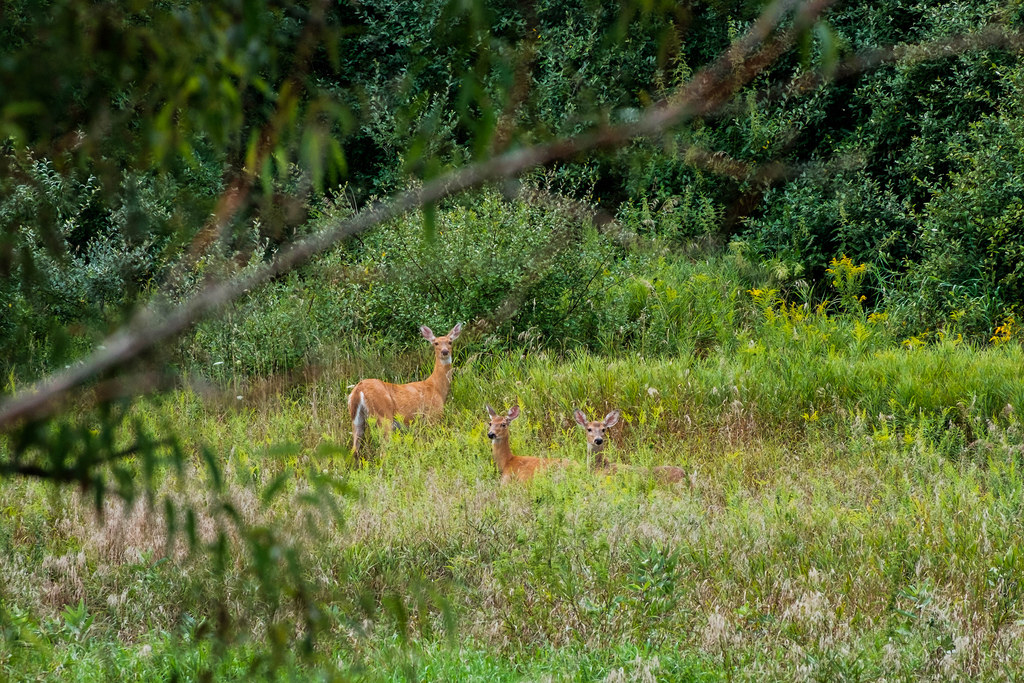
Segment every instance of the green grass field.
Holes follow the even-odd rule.
[[[370,462],[358,469],[348,460],[347,387],[364,375],[404,380],[426,376],[427,345],[394,355],[340,353],[302,376],[234,382],[227,391],[184,389],[135,405],[130,417],[149,433],[177,432],[193,466],[154,473],[159,496],[125,511],[109,499],[101,521],[89,494],[24,480],[6,480],[0,489],[0,594],[4,615],[0,673],[11,680],[132,680],[319,676],[363,680],[997,680],[1014,678],[1024,666],[1024,481],[1024,435],[1017,408],[1024,404],[1024,353],[1016,341],[976,348],[947,336],[927,344],[899,338],[882,317],[801,310],[757,290],[732,295],[740,321],[703,352],[642,357],[634,353],[489,352],[468,334],[456,351],[456,376],[443,419],[369,441]],[[500,486],[485,432],[485,402],[501,410],[517,402],[524,413],[512,426],[512,447],[518,454],[570,458],[579,465],[523,485]],[[679,464],[688,480],[668,487],[634,472],[605,477],[588,471],[584,435],[571,419],[577,405],[592,415],[619,407],[624,420],[611,430],[610,458],[639,465]],[[165,499],[191,504],[196,513],[169,538]],[[218,463],[223,493],[213,497],[202,448]],[[222,536],[226,552],[189,551],[188,524],[201,548]],[[305,653],[301,635],[315,622],[319,635]],[[247,523],[248,535],[236,531],[235,517]]]

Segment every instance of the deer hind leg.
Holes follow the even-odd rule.
[[[352,452],[354,460],[359,461],[359,447],[366,431],[369,416],[369,412],[364,393],[360,392],[357,399],[354,393],[350,401],[350,409],[352,422],[353,440],[353,445]]]
[[[360,438],[367,430],[371,425],[375,428],[370,430],[372,434],[376,434],[377,438],[371,440],[370,443],[376,443],[375,451],[379,451],[383,453],[384,447],[391,438],[391,433],[394,428],[394,419],[382,416],[375,416],[368,419],[366,424],[362,427],[359,433]],[[359,462],[366,462],[367,458],[361,458]],[[366,446],[364,446],[364,451],[366,450]]]
[[[359,451],[360,443],[366,431],[366,423],[364,422],[360,424],[353,424],[353,441],[352,454],[354,459],[359,460]]]
[[[358,465],[366,464],[376,450],[381,449],[390,437],[392,429],[392,421],[384,417],[371,416],[361,425],[353,424],[353,460]],[[376,434],[378,438],[370,438]],[[371,448],[368,454],[366,448]],[[370,428],[376,426],[375,430]]]

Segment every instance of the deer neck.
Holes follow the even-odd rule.
[[[440,356],[436,355],[433,371],[427,380],[435,389],[442,399],[446,400],[448,394],[450,389],[452,372],[451,354],[445,363]]]
[[[604,468],[607,464],[603,454],[603,445],[599,447],[593,445],[588,442],[588,452],[591,457],[593,466],[599,468]]]
[[[501,438],[496,438],[492,440],[492,453],[495,464],[499,471],[503,474],[511,461],[513,457],[509,443],[508,436]]]

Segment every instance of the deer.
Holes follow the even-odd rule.
[[[457,323],[446,336],[436,337],[429,327],[421,326],[420,333],[433,347],[435,358],[433,371],[427,379],[403,384],[395,384],[376,379],[363,379],[354,386],[348,398],[348,408],[353,427],[353,456],[358,457],[359,447],[370,417],[377,418],[386,436],[390,434],[393,426],[408,425],[417,417],[433,418],[441,414],[450,389],[452,374],[452,346],[462,332],[462,323]]]
[[[545,458],[513,455],[509,443],[509,424],[521,414],[517,405],[511,407],[506,415],[500,415],[489,405],[485,405],[489,418],[489,426],[487,435],[491,442],[494,462],[501,475],[502,484],[517,479],[523,482],[529,482],[537,472],[553,467],[565,467],[570,465],[571,461],[563,459]]]
[[[605,434],[606,430],[618,423],[621,413],[617,410],[613,410],[606,415],[604,420],[588,421],[582,410],[575,409],[574,416],[576,423],[586,431],[588,455],[592,457],[592,468],[596,471],[604,471],[612,474],[618,471],[645,471],[662,481],[668,483],[674,483],[685,479],[685,473],[683,469],[675,466],[656,466],[652,468],[639,468],[618,463],[609,463],[602,454],[607,442]]]

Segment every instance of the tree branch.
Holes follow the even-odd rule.
[[[855,76],[884,65],[894,63],[913,64],[932,59],[949,58],[968,52],[990,49],[1000,49],[1013,53],[1024,52],[1024,34],[1006,31],[1003,27],[993,25],[975,33],[961,35],[945,39],[913,44],[891,45],[860,52],[843,59],[832,68],[809,71],[796,76],[787,83],[763,91],[756,96],[757,105],[771,104],[790,97],[798,97],[821,86]],[[713,118],[739,114],[744,109],[737,104],[718,108]]]

